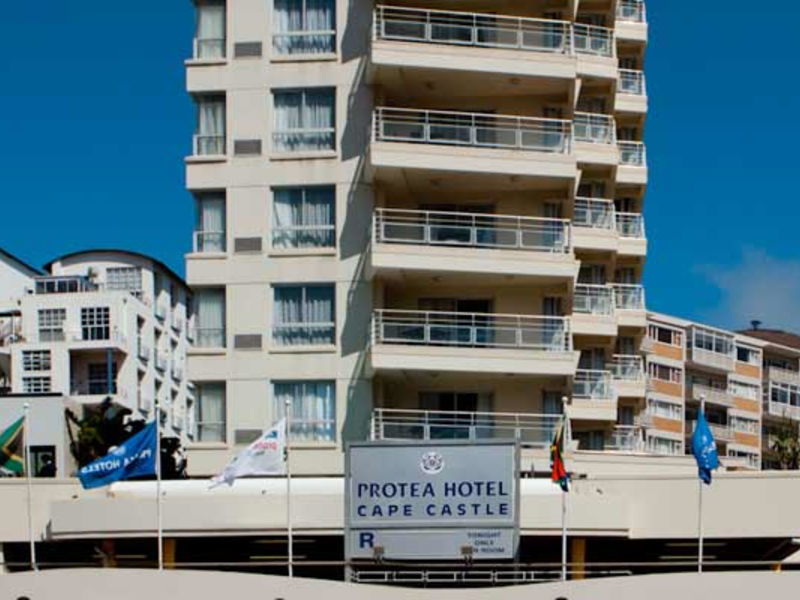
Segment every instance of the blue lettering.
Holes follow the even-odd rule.
[[[373,533],[365,532],[359,532],[359,548],[374,548],[374,539],[375,535]]]
[[[463,497],[472,495],[473,487],[472,482],[461,482],[458,487],[458,493]]]
[[[435,509],[435,505],[433,504],[428,504],[426,507],[426,514],[431,517],[436,516]]]
[[[366,506],[364,505],[359,505],[357,508],[357,512],[358,516],[365,517],[367,516],[366,511]]]
[[[379,485],[375,483],[370,483],[369,486],[369,495],[372,499],[379,496]]]
[[[359,483],[357,487],[357,496],[360,497],[368,490],[368,485],[364,483]]]
[[[498,508],[499,508],[499,515],[504,516],[508,516],[509,512],[509,505],[506,503],[501,503]]]
[[[444,482],[444,495],[447,497],[456,495],[456,482]]]
[[[428,482],[427,484],[426,482],[424,489],[422,493],[422,497],[435,497],[435,495],[434,488],[432,483]]]
[[[403,516],[410,517],[414,516],[413,515],[412,506],[408,504],[405,504],[403,508]]]
[[[396,484],[392,483],[385,483],[382,488],[383,497],[388,498],[392,498],[397,495],[397,488]]]
[[[442,506],[441,515],[444,516],[452,516],[452,510],[450,506],[451,505],[445,504]]]
[[[506,496],[510,495],[506,492],[503,481],[499,481],[501,482],[498,482],[499,486],[499,495],[502,496]]]
[[[399,512],[399,508],[398,505],[392,504],[388,506],[387,515],[388,516],[393,516]]]
[[[466,510],[466,505],[464,504],[460,504],[457,506],[457,510],[458,516],[465,516],[467,511]]]

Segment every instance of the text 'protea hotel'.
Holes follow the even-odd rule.
[[[197,297],[197,338],[188,360],[189,377],[197,384],[197,435],[188,459],[192,476],[217,473],[236,446],[252,441],[267,425],[280,419],[287,396],[293,407],[293,470],[306,475],[341,474],[344,442],[368,439],[421,439],[517,436],[529,450],[544,450],[564,417],[581,449],[683,452],[683,432],[670,433],[677,446],[659,440],[657,427],[643,430],[646,389],[641,349],[648,323],[641,277],[648,245],[642,215],[648,171],[643,137],[647,107],[644,69],[647,29],[643,3],[626,0],[560,1],[482,0],[466,3],[398,0],[389,6],[360,0],[238,0],[234,2],[198,1],[194,56],[186,62],[188,90],[196,105],[197,125],[192,154],[186,159],[187,185],[198,205],[193,252],[187,256],[187,278]]]

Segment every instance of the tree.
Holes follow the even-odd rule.
[[[800,435],[798,431],[798,427],[796,423],[789,422],[783,425],[775,435],[775,439],[771,449],[776,455],[781,470],[796,470],[800,469]]]

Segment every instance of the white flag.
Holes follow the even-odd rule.
[[[286,473],[286,437],[285,433],[286,425],[285,419],[281,419],[277,424],[263,434],[235,457],[224,469],[221,474],[211,479],[216,484],[227,483],[230,487],[236,478],[252,475],[273,475]]]

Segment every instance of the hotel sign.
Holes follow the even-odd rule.
[[[455,442],[439,441],[431,443],[400,443],[374,442],[350,444],[347,450],[345,516],[347,557],[360,559],[379,558],[408,560],[501,559],[516,557],[518,543],[519,503],[519,450],[515,442]]]

